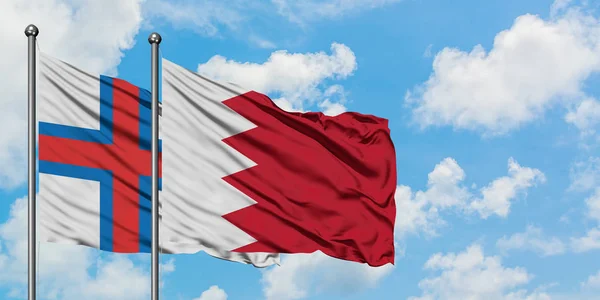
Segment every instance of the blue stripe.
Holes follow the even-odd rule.
[[[100,130],[80,128],[72,126],[62,125],[44,122],[39,122],[39,134],[44,135],[70,139],[90,142],[102,144],[112,144],[113,138],[113,79],[109,77],[101,75],[100,78]]]
[[[139,184],[140,194],[139,201],[140,205],[139,216],[139,241],[140,239],[139,251],[143,253],[151,253],[151,176],[139,176]],[[158,182],[159,190],[162,190],[162,179],[159,178]]]
[[[151,119],[152,115],[151,108],[151,92],[141,88],[139,88],[139,98],[140,102],[139,111],[139,123],[140,149],[151,151]],[[162,150],[162,141],[163,140],[159,139],[158,146],[158,151],[161,152]]]
[[[97,181],[100,183],[100,250],[112,251],[113,247],[113,217],[112,213],[113,209],[113,175],[111,171],[107,170],[78,166],[40,160],[39,163],[39,169],[40,173],[44,173],[68,177]]]
[[[113,143],[113,111],[114,107],[113,94],[113,78],[102,75],[100,77],[100,118],[100,133]]]
[[[139,213],[139,251],[143,253],[151,253],[151,176],[139,176],[139,204],[140,208]],[[139,147],[143,150],[151,151],[151,120],[152,115],[151,106],[151,92],[145,89],[139,88]],[[158,147],[158,151],[162,153],[162,140],[159,139]],[[162,179],[159,177],[159,191],[162,187]]]
[[[139,107],[139,136],[140,138],[139,143],[140,149],[150,151],[151,149],[151,93],[145,89],[139,88],[139,98],[140,102]]]

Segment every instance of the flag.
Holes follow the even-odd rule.
[[[40,52],[40,66],[38,98],[39,142],[39,213],[40,237],[43,241],[84,245],[107,251],[125,253],[150,252],[151,238],[151,105],[149,92],[120,79],[101,75],[93,75]],[[159,175],[161,165],[159,152]]]
[[[150,92],[121,79],[100,75],[93,75],[41,52],[38,101],[39,137],[39,221],[40,241],[84,245],[106,251],[124,253],[151,252],[151,111]],[[159,223],[159,246],[162,253],[193,253],[204,250],[211,255],[228,260],[248,263],[261,267],[279,263],[279,255],[275,253],[231,253],[217,244],[205,243],[213,240],[210,232],[204,232],[201,242],[192,245],[171,243],[164,245],[164,236],[175,236],[161,216]],[[159,189],[162,190],[162,139],[159,139]],[[179,177],[170,182],[175,187],[186,179]],[[161,195],[159,191],[160,206],[164,205]],[[202,202],[203,198],[194,200]]]
[[[208,246],[233,253],[310,253],[318,251],[335,258],[379,266],[394,262],[394,239],[396,171],[395,151],[386,119],[357,113],[344,113],[337,116],[326,116],[321,113],[291,113],[278,108],[266,95],[229,83],[216,82],[164,59],[162,63],[162,91],[163,107],[161,129],[163,144],[163,188],[161,198],[163,221],[161,231],[165,247],[179,247],[202,248]]]

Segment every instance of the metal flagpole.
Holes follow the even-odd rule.
[[[159,80],[158,82],[159,46],[162,39],[158,33],[151,33],[148,40],[151,45],[151,108],[152,112],[151,127],[152,136],[151,149],[152,165],[151,169],[152,181],[151,207],[152,219],[151,260],[151,296],[151,300],[158,300],[159,296],[159,228],[158,182],[158,88]]]
[[[25,28],[25,34],[28,39],[28,300],[36,300],[36,38],[39,32],[38,28],[32,24]]]

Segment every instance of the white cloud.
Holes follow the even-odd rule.
[[[273,99],[273,102],[280,108],[286,111],[291,112],[306,112],[302,109],[301,109],[294,107],[292,103],[288,100],[285,98],[276,98],[278,99]]]
[[[213,285],[207,290],[202,293],[200,297],[193,299],[196,300],[227,300],[228,298],[226,292],[222,289],[215,285]]]
[[[345,93],[343,86],[339,85],[330,86],[324,93],[323,96],[324,97],[321,101],[317,106],[323,114],[330,116],[335,116],[348,111],[344,104],[346,102]],[[282,97],[273,100],[276,105],[280,108],[286,111],[291,112],[307,112],[303,109],[295,106],[286,98]]]
[[[323,112],[325,115],[334,116],[338,115],[346,111],[346,107],[342,104],[338,102],[332,102],[328,99],[326,99],[318,105],[320,106],[318,107],[322,108]]]
[[[595,133],[595,129],[600,123],[600,102],[595,99],[589,98],[579,103],[575,110],[570,111],[566,114],[565,119],[568,123],[575,125],[585,136],[591,135]]]
[[[572,1],[573,0],[555,0],[551,7],[551,15],[554,16],[568,8]]]
[[[270,49],[277,48],[276,44],[273,42],[269,40],[263,38],[256,35],[250,35],[249,37],[249,41],[260,48],[266,49]]]
[[[520,290],[516,292],[512,292],[503,297],[502,300],[550,300],[555,298],[552,295],[545,292],[543,290],[539,291],[534,291],[531,293],[529,293],[525,290]],[[579,299],[582,300],[584,299]]]
[[[390,4],[399,2],[402,0],[306,0],[302,1],[286,0],[271,0],[273,4],[277,7],[279,13],[289,18],[290,21],[303,25],[308,21],[312,21],[323,18],[335,18],[348,14],[376,8]]]
[[[447,158],[435,166],[434,170],[428,174],[428,190],[421,195],[427,198],[432,205],[441,208],[446,208],[454,206],[462,206],[468,199],[470,195],[467,188],[459,185],[465,178],[465,172],[453,158]],[[420,197],[419,193],[417,193],[417,197]]]
[[[517,17],[512,27],[497,34],[494,40],[493,48],[487,53],[481,45],[476,45],[470,53],[453,48],[445,48],[437,54],[433,63],[433,72],[426,82],[407,93],[405,99],[408,105],[412,105],[414,121],[423,128],[430,126],[451,125],[455,128],[479,131],[485,136],[504,134],[536,119],[541,118],[548,109],[559,103],[571,103],[583,100],[582,83],[589,78],[591,74],[600,71],[600,22],[594,17],[583,14],[582,10],[565,8],[565,1],[558,1],[554,9],[557,15],[548,21],[536,16],[528,14]]]
[[[589,230],[585,236],[576,238],[571,238],[571,246],[574,252],[579,253],[595,250],[600,250],[600,228],[594,228]]]
[[[579,289],[575,291],[575,289],[570,292],[554,292],[549,294],[550,298],[543,298],[541,299],[564,300],[569,300],[573,299],[582,300],[598,300],[598,294],[600,291],[600,270],[597,274],[591,275],[584,281],[580,283]],[[541,290],[545,289],[546,287],[555,286],[559,283],[555,283],[541,288]]]
[[[588,208],[588,216],[593,219],[599,222],[597,223],[600,224],[600,187],[597,187],[594,194],[593,194],[585,200],[587,208]]]
[[[455,207],[463,207],[471,196],[467,188],[460,184],[464,179],[465,173],[455,160],[451,158],[444,158],[428,175],[427,191],[418,191],[413,194],[410,187],[401,185],[397,188],[395,196],[397,209],[395,234],[397,238],[401,238],[409,233],[416,233],[420,231],[431,236],[436,235],[436,229],[446,224],[439,216],[439,210]]]
[[[591,219],[596,221],[598,226],[597,228],[593,228],[588,231],[585,236],[579,237],[575,237],[571,238],[571,246],[574,252],[580,253],[595,250],[600,250],[600,187],[597,187],[592,195],[591,195],[585,200],[587,211],[586,215]]]
[[[287,300],[308,298],[310,294],[330,293],[348,295],[369,288],[374,288],[381,279],[393,271],[394,266],[389,264],[379,267],[373,267],[363,264],[335,259],[319,252],[311,254],[296,254],[284,257],[280,266],[275,266],[263,272],[263,291],[267,300]]]
[[[431,256],[423,268],[427,270],[440,272],[435,276],[424,279],[419,282],[419,286],[423,292],[421,296],[408,298],[413,300],[438,299],[456,300],[469,299],[473,300],[480,299],[492,300],[499,299],[551,299],[545,293],[541,292],[528,293],[524,290],[515,290],[530,282],[533,277],[523,268],[519,267],[511,268],[503,266],[500,257],[494,256],[485,256],[480,245],[473,244],[464,251],[457,254],[453,253],[444,254],[438,253]]]
[[[3,110],[3,116],[0,120],[0,127],[4,129],[0,139],[0,188],[11,188],[23,183],[26,176],[26,158],[27,124],[26,120],[27,90],[27,41],[23,31],[29,23],[35,23],[41,31],[38,37],[40,50],[81,67],[90,72],[110,74],[114,75],[124,51],[132,47],[142,19],[141,12],[141,0],[109,0],[105,1],[85,0],[78,1],[58,0],[33,0],[24,5],[22,0],[4,0],[2,6],[2,18],[0,18],[0,39],[4,44],[13,46],[3,48],[0,60],[2,67],[0,71],[0,89],[3,93],[0,104]]]
[[[509,237],[504,236],[496,242],[496,246],[503,251],[516,250],[516,249],[533,251],[543,256],[551,256],[565,253],[566,247],[564,243],[559,239],[555,237],[546,237],[540,228],[533,226],[528,226],[525,232],[521,233],[516,233]]]
[[[412,192],[410,187],[402,185],[397,187],[395,194],[397,213],[396,212],[395,233],[397,239],[401,239],[409,234],[422,232],[428,236],[433,236],[437,235],[437,229],[446,224],[439,216],[439,213],[437,208],[430,205],[426,197],[415,197]],[[420,191],[417,193],[424,193]]]
[[[183,28],[190,29],[202,35],[209,36],[215,36],[220,34],[219,26],[224,26],[230,29],[235,29],[241,26],[246,20],[246,14],[244,14],[244,8],[252,4],[245,1],[241,1],[231,0],[226,2],[210,0],[179,0],[175,1],[155,0],[147,0],[144,6],[144,15],[154,22],[163,19],[167,21],[175,27],[179,29]],[[152,27],[150,23],[144,25]]]
[[[175,271],[175,266],[174,262],[175,262],[174,258],[169,259],[166,263],[161,263],[159,266],[159,270],[161,275],[162,274],[171,273]]]
[[[345,112],[347,108],[343,105],[346,101],[346,93],[342,85],[333,85],[328,88],[323,94],[324,98],[318,106],[322,110],[325,115],[333,116],[338,115]]]
[[[429,44],[425,50],[423,54],[423,57],[427,58],[432,57],[433,54],[432,53],[433,44]]]
[[[169,261],[159,263],[159,288],[162,289],[165,287],[165,279],[166,275],[173,273],[175,270],[175,260],[176,259],[172,258],[168,260]],[[147,260],[147,264],[149,264],[152,262],[149,260]]]
[[[38,283],[39,295],[44,298],[75,299],[148,299],[150,290],[150,277],[147,269],[135,265],[130,257],[144,257],[143,254],[133,255],[111,254],[103,258],[99,256],[99,252],[88,247],[47,243],[40,243],[39,248],[39,279]],[[4,223],[0,225],[0,269],[4,272],[0,272],[0,284],[11,288],[11,293],[19,295],[25,293],[27,273],[27,198],[16,199],[11,208],[9,219]],[[167,273],[172,268],[172,261],[166,264],[171,266],[162,269]]]
[[[357,67],[356,58],[352,50],[343,44],[332,43],[330,56],[324,52],[310,53],[291,53],[282,50],[273,52],[266,62],[261,64],[257,63],[242,63],[227,59],[219,55],[214,56],[205,63],[198,66],[198,72],[216,80],[232,82],[258,92],[269,94],[275,93],[280,95],[283,100],[275,102],[295,110],[304,110],[304,104],[311,105],[318,101],[327,109],[334,113],[341,111],[341,100],[333,102],[330,98],[335,96],[343,98],[343,89],[338,85],[329,86],[322,90],[325,80],[331,79],[336,80],[343,79],[353,74]]]
[[[594,275],[590,275],[586,281],[581,283],[582,288],[584,289],[597,290],[600,292],[600,271],[598,271],[598,273]]]
[[[79,280],[77,287],[70,287],[77,282],[70,281],[63,284],[62,291],[63,294],[62,299],[148,299],[150,286],[147,272],[139,267],[135,266],[131,260],[120,255],[113,255],[109,262],[99,261],[97,266],[98,270],[94,278],[87,277],[85,281]],[[53,286],[58,295],[61,291],[60,286]],[[61,255],[61,253],[56,253],[56,255]],[[55,275],[60,273],[54,273]]]
[[[503,217],[507,216],[510,210],[511,205],[510,200],[515,198],[518,192],[522,192],[538,183],[545,183],[545,175],[539,170],[521,166],[511,157],[508,163],[508,175],[495,180],[487,186],[481,189],[483,197],[474,201],[470,204],[470,208],[477,210],[482,218],[486,218],[493,214]]]
[[[508,176],[497,178],[488,185],[478,190],[482,196],[478,197],[463,182],[466,176],[464,171],[453,158],[444,158],[428,176],[427,190],[423,191],[412,192],[409,186],[398,186],[396,193],[397,216],[395,234],[399,238],[409,233],[421,232],[431,236],[436,235],[436,230],[446,224],[440,217],[440,212],[444,210],[453,209],[468,213],[478,212],[481,218],[486,218],[493,214],[505,218],[509,213],[511,204],[518,194],[525,191],[536,183],[544,181],[544,176],[542,172],[536,169],[521,166],[511,157],[508,161]]]
[[[587,161],[581,161],[574,163],[570,170],[571,184],[568,190],[577,191],[588,191],[593,189],[600,185],[600,157],[589,157]]]

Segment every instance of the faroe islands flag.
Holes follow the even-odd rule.
[[[123,80],[104,76],[91,75],[68,64],[41,53],[38,96],[39,144],[39,201],[41,238],[48,241],[81,244],[107,251],[125,253],[150,252],[151,222],[150,205],[151,183],[151,125],[150,93]],[[159,151],[159,162],[162,156]]]

